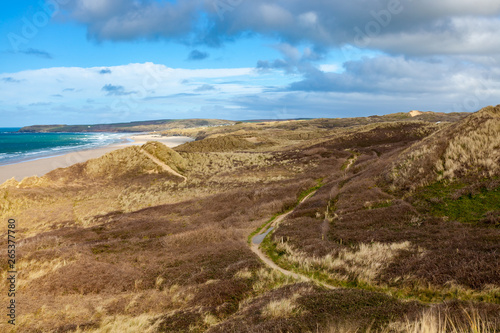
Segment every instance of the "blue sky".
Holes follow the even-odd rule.
[[[500,40],[496,37],[500,27],[500,4],[487,0],[443,0],[438,3],[430,0],[354,0],[349,2],[337,0],[277,0],[273,1],[251,0],[30,0],[3,4],[0,17],[0,127],[39,124],[59,124],[100,123],[171,118],[214,118],[235,119],[317,117],[345,117],[404,112],[414,109],[441,111],[475,111],[484,106],[498,103],[500,68]]]

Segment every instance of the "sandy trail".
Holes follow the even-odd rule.
[[[149,158],[155,163],[161,167],[162,167],[163,170],[176,176],[183,178],[184,182],[185,180],[186,182],[187,178],[174,170],[169,166],[162,161],[157,158],[143,149],[140,149],[140,150],[145,156]]]
[[[292,210],[277,217],[268,227],[265,232],[261,233],[257,235],[252,238],[250,248],[266,265],[272,269],[277,270],[286,276],[290,276],[298,280],[306,282],[313,282],[322,286],[328,289],[337,289],[337,287],[330,285],[324,283],[314,279],[312,279],[304,275],[300,274],[281,268],[262,252],[259,246],[267,234],[268,234],[278,226],[278,224],[282,221],[297,208],[297,207],[316,193],[316,190],[302,199],[296,207]]]

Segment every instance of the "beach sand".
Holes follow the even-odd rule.
[[[141,145],[149,141],[157,141],[162,143],[171,148],[193,140],[192,138],[184,137],[163,137],[153,134],[138,134],[126,138],[134,141],[132,142],[121,143],[99,148],[79,151],[57,156],[50,157],[8,165],[0,166],[0,184],[14,177],[17,181],[21,181],[23,178],[31,176],[42,176],[51,171],[56,169],[70,166],[74,164],[81,163],[91,159],[100,157],[109,152],[132,145]]]

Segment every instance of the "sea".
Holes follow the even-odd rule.
[[[120,133],[22,133],[17,131],[21,128],[0,128],[0,165],[12,164],[21,162],[65,154],[71,152],[101,147],[126,141],[125,136],[128,134]]]

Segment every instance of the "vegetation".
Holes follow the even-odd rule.
[[[18,283],[19,319],[16,332],[437,332],[495,332],[500,330],[500,287],[499,170],[488,159],[498,164],[498,108],[488,108],[463,119],[464,115],[426,113],[412,118],[405,114],[363,118],[301,120],[258,123],[244,122],[230,126],[173,129],[166,132],[197,137],[197,141],[171,149],[154,142],[115,151],[102,157],[18,182],[10,181],[0,185],[0,214],[3,219],[15,217],[18,222]],[[278,266],[313,280],[307,283],[270,267],[256,256],[248,241],[284,213],[261,247]],[[2,252],[0,264],[2,279],[6,283],[7,254]],[[9,327],[0,322],[0,330],[9,332]]]
[[[468,178],[473,181],[477,178],[492,177],[500,172],[500,153],[498,148],[500,144],[500,138],[498,134],[500,130],[500,106],[495,107],[489,106],[461,121],[445,127],[407,149],[393,166],[387,175],[387,179],[393,184],[394,189],[405,190],[412,190],[432,183],[437,180],[452,180]]]
[[[447,184],[441,181],[425,187],[420,190],[414,195],[415,205],[433,215],[447,218],[457,221],[476,224],[480,223],[486,226],[496,227],[500,227],[500,205],[500,183],[498,179],[489,179],[475,183],[475,186],[468,186],[467,184],[458,182]]]
[[[234,124],[234,121],[213,119],[193,119],[181,120],[167,119],[165,120],[141,121],[126,123],[104,124],[74,125],[39,125],[27,126],[20,129],[20,132],[135,132],[158,131],[162,131],[174,128],[208,127],[213,126],[225,126]]]

